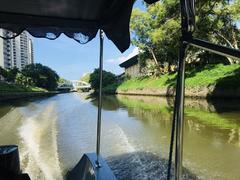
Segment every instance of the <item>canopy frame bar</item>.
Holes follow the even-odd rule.
[[[195,0],[180,0],[181,10],[181,27],[182,35],[180,39],[179,58],[176,92],[174,108],[174,112],[173,119],[170,149],[170,155],[172,156],[173,145],[174,139],[174,129],[176,128],[175,156],[175,180],[182,180],[182,172],[183,150],[183,144],[184,122],[184,105],[185,83],[185,57],[186,51],[189,45],[217,54],[229,57],[236,58],[240,58],[240,51],[235,49],[219,45],[213,43],[198,39],[193,37],[193,33],[195,29],[196,24],[195,23]],[[168,179],[170,179],[171,163],[171,158],[169,159]]]
[[[216,54],[233,58],[240,58],[240,51],[235,49],[219,45],[215,44],[199,39],[191,37],[185,39],[185,42],[192,46],[202,49],[203,49]]]

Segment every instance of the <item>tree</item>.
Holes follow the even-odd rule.
[[[223,0],[205,1],[207,0],[198,3],[198,12],[197,10],[198,18],[197,25],[198,29],[195,34],[199,37],[213,42],[222,45],[237,49],[239,49],[240,41],[240,31],[237,25],[238,20],[239,22],[240,12],[240,0],[228,1],[230,0]],[[236,63],[237,59],[227,58],[230,64]]]
[[[31,64],[26,66],[25,67],[22,71],[22,74],[27,77],[31,78],[35,86],[47,89],[48,90],[55,90],[57,86],[57,81],[58,83],[59,78],[58,74],[53,70],[50,68],[39,63],[35,64]]]
[[[1,67],[0,68],[0,75],[4,78],[5,78],[6,81],[10,82],[14,82],[17,74],[19,71],[18,69],[14,67],[15,68],[7,70]]]
[[[130,26],[133,36],[132,43],[136,46],[138,46],[141,50],[145,52],[145,56],[149,56],[146,59],[152,58],[154,61],[157,66],[163,66],[164,62],[168,62],[170,67],[171,64],[176,64],[177,59],[178,47],[179,46],[178,41],[180,33],[180,22],[178,6],[179,2],[170,0],[167,1],[163,1],[150,6],[146,6],[146,11],[142,11],[139,9],[134,9],[132,15]]]
[[[17,74],[18,72],[19,74],[19,70],[15,67],[14,68],[7,70],[7,75],[6,80],[9,82],[14,82],[16,78]]]
[[[132,44],[136,46],[141,50],[145,52],[145,59],[153,59],[157,66],[162,66],[167,63],[169,67],[177,64],[179,44],[179,38],[181,34],[180,23],[180,6],[179,1],[173,0],[163,0],[151,5],[146,5],[145,3],[146,10],[134,9],[132,15],[130,24],[131,32],[133,36],[132,40]],[[238,49],[240,45],[240,31],[237,23],[240,17],[240,0],[231,1],[227,0],[202,0],[200,1],[196,1],[196,32],[194,33],[196,37],[203,39],[222,45]],[[197,61],[201,58],[209,56],[208,52],[195,48],[189,48],[189,52],[186,60],[190,63],[194,61]],[[238,60],[228,58],[229,63],[236,63]],[[211,55],[213,62],[217,61],[214,59],[219,59],[219,56]],[[210,62],[209,60],[204,62]]]
[[[1,77],[6,78],[7,76],[7,70],[6,70],[0,66],[0,76],[3,76]]]
[[[27,77],[21,73],[17,73],[15,81],[16,83],[22,85],[26,87],[32,86],[33,84],[33,82],[31,78],[29,77]]]
[[[117,79],[116,75],[112,74],[114,73],[108,72],[103,70],[103,81],[102,86],[103,88],[111,84],[116,83]],[[92,88],[96,91],[100,90],[99,89],[99,77],[100,73],[99,69],[95,69],[93,73],[90,74],[90,76],[89,83],[90,83]]]

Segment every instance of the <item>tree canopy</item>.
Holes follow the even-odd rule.
[[[32,64],[25,66],[26,67],[22,70],[22,74],[26,77],[30,77],[32,81],[35,86],[43,88],[49,90],[55,90],[57,86],[57,81],[58,83],[59,78],[58,74],[53,70],[50,68],[41,64],[37,63],[38,64]]]
[[[132,44],[140,48],[144,53],[145,51],[143,60],[149,58],[154,60],[158,66],[168,62],[169,65],[177,63],[180,32],[180,2],[175,0],[162,0],[152,5],[145,4],[146,10],[141,10],[137,8],[133,10],[130,26],[133,37],[132,40]],[[239,49],[240,41],[240,31],[238,26],[240,15],[240,0],[203,0],[196,2],[196,31],[194,34],[196,37],[211,41],[211,42],[237,49]],[[189,62],[203,60],[210,54],[206,52],[195,48],[191,48],[187,59]],[[228,58],[230,64],[238,62],[239,61]],[[219,56],[212,55],[210,59],[219,58]]]
[[[102,86],[103,88],[116,82],[117,81],[117,77],[113,73],[109,72],[103,70],[103,81]],[[92,88],[96,91],[100,90],[99,89],[99,79],[100,73],[99,69],[95,69],[93,73],[90,74],[90,76],[89,83],[90,83]]]
[[[1,67],[0,68],[0,75],[5,78],[6,81],[9,82],[14,82],[18,72],[20,71],[16,68],[8,69],[8,70]]]

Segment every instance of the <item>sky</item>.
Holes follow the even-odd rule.
[[[96,36],[96,38],[84,45],[80,44],[74,40],[69,38],[62,34],[58,39],[54,40],[50,40],[42,38],[33,38],[34,54],[34,59],[35,63],[40,63],[49,67],[56,71],[59,75],[59,76],[68,80],[77,80],[85,74],[91,72],[98,67],[99,59],[99,35]],[[122,53],[118,50],[112,42],[105,37],[104,42],[104,70],[110,71],[117,75],[122,73],[125,70],[119,67],[120,63],[137,54],[138,54],[138,49],[131,45],[129,49]],[[138,0],[133,6],[142,9],[144,8],[140,0]]]

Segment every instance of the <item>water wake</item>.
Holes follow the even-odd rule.
[[[167,160],[165,159],[160,158],[157,156],[151,153],[141,152],[136,152],[132,153],[128,153],[117,156],[112,156],[107,159],[109,164],[115,175],[118,180],[124,180],[128,179],[129,180],[133,180],[138,179],[145,180],[152,179],[150,180],[166,179],[167,175]],[[198,179],[197,177],[188,170],[184,168],[183,179],[186,180],[194,180]],[[173,179],[173,174],[172,177]]]
[[[19,133],[21,140],[20,150],[22,162],[23,171],[29,173],[31,179],[46,179],[48,180],[63,179],[60,168],[59,164],[57,144],[57,136],[56,123],[57,117],[54,111],[54,107],[55,107],[54,103],[49,103],[42,111],[38,113],[23,120],[23,125],[19,129]]]

